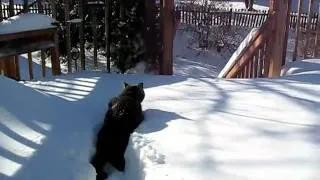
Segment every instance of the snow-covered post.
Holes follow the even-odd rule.
[[[285,59],[285,55],[284,51],[286,51],[286,47],[285,43],[287,43],[286,34],[288,30],[287,26],[288,22],[288,18],[287,18],[290,12],[289,13],[290,10],[291,0],[270,0],[270,11],[272,15],[273,17],[274,15],[273,28],[273,36],[270,44],[268,45],[271,47],[270,58],[269,73],[268,77],[276,77],[280,75],[281,67],[282,63]]]
[[[301,19],[302,5],[302,1],[304,0],[299,0],[298,5],[298,13],[297,18],[296,29],[295,36],[296,36],[295,40],[295,44],[294,49],[293,56],[292,60],[295,61],[296,61],[297,55],[298,46],[300,37],[300,28],[301,30],[300,23]]]

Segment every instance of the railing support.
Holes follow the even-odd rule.
[[[291,0],[271,0],[270,3],[270,10],[274,17],[273,26],[273,37],[270,44],[271,48],[270,64],[269,69],[268,77],[276,77],[280,75],[280,74],[282,63],[285,59],[287,38],[286,34],[288,30],[287,27],[288,19],[287,17],[290,10]]]

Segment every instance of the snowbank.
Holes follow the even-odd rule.
[[[239,46],[238,48],[233,54],[227,63],[224,67],[220,72],[218,76],[218,77],[222,78],[227,72],[234,64],[236,60],[243,50],[248,46],[250,42],[253,38],[258,30],[258,28],[253,28],[250,32],[242,42]]]
[[[305,74],[320,74],[320,59],[303,59],[305,60],[294,61],[296,62],[291,62],[287,64],[282,68],[281,75],[282,76],[298,75]]]
[[[318,180],[320,173],[320,76],[318,67],[319,62],[315,60],[306,60],[291,66],[300,70],[278,79],[230,80],[178,76],[120,75],[91,72],[61,76],[51,80],[19,83],[0,76],[0,180],[13,179],[17,180],[34,179],[54,180],[58,179],[79,180],[95,180],[94,171],[87,161],[92,148],[94,130],[103,120],[106,104],[110,98],[120,92],[123,80],[132,83],[144,82],[146,95],[143,105],[145,120],[132,136],[125,155],[127,166],[125,173],[115,172],[111,175],[110,180],[207,180],[211,179],[228,180],[240,179],[253,180],[281,180],[285,179],[298,180]]]
[[[16,16],[11,17],[8,19],[1,22],[0,23],[0,34],[4,34],[20,32],[27,31],[42,29],[52,28],[57,26],[51,25],[56,21],[50,17],[46,15],[41,14],[27,13],[28,14],[23,14]]]

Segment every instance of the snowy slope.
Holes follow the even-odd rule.
[[[93,133],[98,124],[102,121],[106,103],[110,97],[115,95],[121,90],[123,80],[133,83],[144,81],[146,88],[146,98],[143,104],[146,119],[132,136],[131,141],[126,152],[127,168],[124,174],[117,172],[112,175],[111,180],[181,180],[207,180],[211,179],[228,180],[260,180],[264,179],[316,180],[320,178],[320,66],[320,60],[307,60],[306,62],[291,64],[289,68],[299,68],[301,73],[292,73],[279,79],[269,80],[228,80],[179,76],[117,75],[110,75],[103,73],[82,73],[60,77],[46,81],[18,83],[0,76],[0,179],[47,180],[89,180],[94,179],[94,172],[87,160],[90,153]],[[303,73],[305,67],[314,67],[312,71]]]

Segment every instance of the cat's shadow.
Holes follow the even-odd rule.
[[[144,120],[139,126],[136,130],[136,132],[144,134],[155,132],[165,129],[168,125],[167,123],[170,121],[179,119],[188,120],[192,120],[173,112],[164,111],[156,109],[148,109],[144,111]]]

